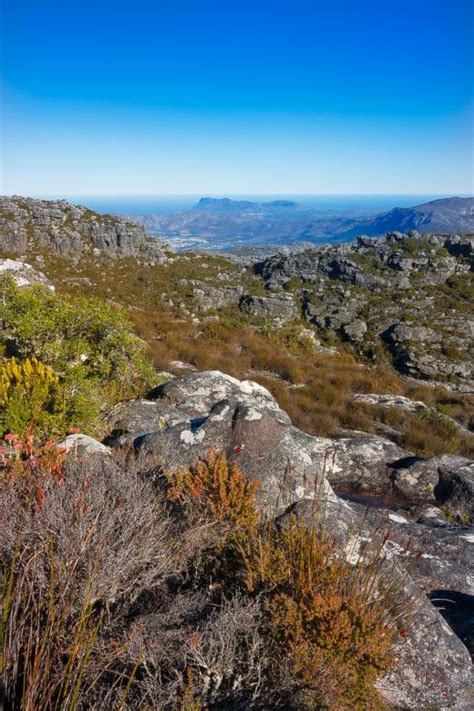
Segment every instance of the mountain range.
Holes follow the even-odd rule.
[[[391,231],[405,232],[413,230],[438,233],[449,232],[474,233],[474,197],[456,197],[444,198],[406,208],[396,207],[388,211],[365,216],[335,215],[322,210],[308,207],[289,200],[277,200],[262,202],[204,197],[190,211],[134,216],[153,234],[181,249],[201,247],[213,251],[231,251],[237,248],[267,244],[290,245],[296,242],[330,243],[346,241],[360,235],[378,236]]]

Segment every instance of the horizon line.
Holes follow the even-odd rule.
[[[118,198],[127,197],[153,198],[160,197],[211,197],[215,198],[231,196],[236,197],[272,197],[276,196],[295,197],[380,197],[388,196],[393,197],[399,196],[412,197],[431,195],[436,196],[463,197],[474,197],[474,193],[448,192],[436,193],[427,191],[418,193],[404,192],[393,192],[381,193],[377,192],[347,193],[287,193],[283,192],[265,193],[254,192],[248,193],[235,193],[231,192],[225,193],[200,192],[192,193],[77,193],[73,192],[69,193],[31,193],[30,196],[40,198],[56,197],[60,195],[72,197],[114,197]],[[21,193],[15,192],[8,196],[21,195]]]

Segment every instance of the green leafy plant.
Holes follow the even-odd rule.
[[[2,396],[3,425],[21,433],[32,417],[36,427],[52,433],[58,430],[57,424],[40,421],[48,414],[63,417],[63,428],[75,423],[94,430],[99,412],[120,399],[137,395],[144,386],[153,383],[153,370],[145,356],[146,344],[136,336],[131,325],[122,310],[111,306],[99,299],[56,294],[41,286],[21,289],[7,276],[0,281],[0,316],[3,326],[1,338],[5,355],[16,359],[7,361],[5,367],[14,370],[17,366],[28,370],[10,385],[6,369],[3,388],[8,397],[8,403]],[[38,410],[42,410],[44,417],[39,417]]]

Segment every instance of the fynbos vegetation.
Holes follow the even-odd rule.
[[[152,708],[175,709],[290,707],[340,709],[380,709],[383,705],[373,686],[377,677],[392,665],[392,646],[397,637],[397,606],[383,585],[380,565],[349,565],[344,550],[319,529],[316,516],[311,527],[292,518],[282,529],[261,519],[255,505],[254,490],[237,467],[212,451],[208,459],[156,486],[150,482],[150,462],[117,460],[91,466],[73,458],[66,461],[60,478],[41,468],[1,479],[2,563],[1,671],[7,707],[23,709],[84,708]],[[39,500],[35,493],[39,485],[43,494]]]

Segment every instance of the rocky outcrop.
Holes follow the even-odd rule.
[[[54,287],[49,281],[44,274],[34,269],[31,265],[19,260],[5,259],[0,259],[0,275],[10,275],[18,286],[23,287],[28,287],[36,284],[40,284],[44,286],[50,291],[54,291]]]
[[[147,237],[143,226],[120,217],[99,214],[85,207],[73,205],[64,200],[47,201],[14,196],[12,197],[0,197],[0,246],[4,252],[21,253],[40,248],[62,255],[70,255],[86,253],[103,253],[113,258],[131,256],[154,260],[165,259],[164,246],[155,239]]]
[[[258,317],[277,318],[283,321],[290,321],[295,319],[298,314],[294,298],[292,294],[279,294],[268,296],[255,296],[248,294],[242,297],[239,304],[240,310],[245,313]]]
[[[472,545],[474,538],[472,528],[448,525],[439,506],[461,507],[472,506],[472,461],[448,455],[422,460],[381,437],[361,435],[336,440],[311,436],[297,429],[265,388],[250,381],[241,381],[213,370],[172,379],[151,392],[148,399],[117,405],[105,418],[111,433],[107,443],[115,447],[131,446],[139,452],[150,454],[168,470],[189,465],[213,447],[225,452],[229,459],[237,462],[248,477],[259,482],[259,504],[271,515],[279,515],[281,525],[290,512],[303,517],[314,516],[314,499],[318,501],[319,522],[345,546],[349,560],[356,561],[378,547],[385,551],[384,575],[399,587],[400,602],[414,608],[406,629],[397,646],[395,669],[378,684],[386,700],[400,708],[468,708],[472,670],[468,648],[472,641],[472,631],[456,617],[456,610],[470,611],[469,601],[474,592]],[[439,596],[451,601],[450,613],[439,609]],[[336,496],[334,489],[345,496]]]
[[[473,380],[474,375],[472,361],[455,359],[446,355],[445,346],[442,333],[434,331],[433,329],[405,323],[395,323],[382,334],[382,338],[387,342],[394,357],[394,364],[400,371],[409,375],[429,379],[442,379],[457,376],[465,381]]]
[[[466,236],[391,232],[383,238],[359,237],[355,243],[332,246],[322,245],[287,255],[277,254],[254,265],[254,271],[262,278],[269,293],[285,288],[300,301],[304,317],[317,331],[350,343],[357,352],[369,358],[379,357],[382,352],[389,355],[395,367],[404,374],[421,379],[442,381],[452,387],[470,390],[474,384],[472,365],[474,358],[474,323],[467,308],[472,288],[472,272],[474,268],[474,238]]]
[[[411,233],[405,234],[394,232],[380,238],[359,237],[356,242],[331,246],[323,245],[287,255],[277,255],[257,264],[255,268],[263,277],[268,287],[273,288],[282,286],[291,279],[299,279],[308,283],[319,283],[322,277],[373,288],[389,284],[395,287],[407,287],[414,276],[421,276],[421,284],[437,284],[445,282],[451,276],[469,271],[473,266],[474,238],[455,235],[440,235]]]
[[[205,312],[211,310],[224,308],[230,305],[238,305],[244,291],[242,286],[224,285],[214,286],[206,284],[202,282],[199,287],[194,289],[193,294],[196,303],[200,311]]]
[[[399,506],[407,510],[422,505],[448,507],[453,514],[466,521],[472,513],[473,467],[471,460],[453,455],[425,458],[418,457],[381,436],[359,433],[334,439],[308,435],[294,426],[268,390],[252,381],[241,381],[217,371],[193,373],[170,380],[152,391],[148,399],[119,404],[106,415],[106,424],[110,431],[109,442],[115,446],[126,445],[157,455],[170,468],[190,464],[213,447],[224,451],[230,459],[238,461],[249,477],[259,480],[262,505],[272,509],[277,505],[289,505],[302,498],[314,496],[315,483],[326,480],[337,493]]]

